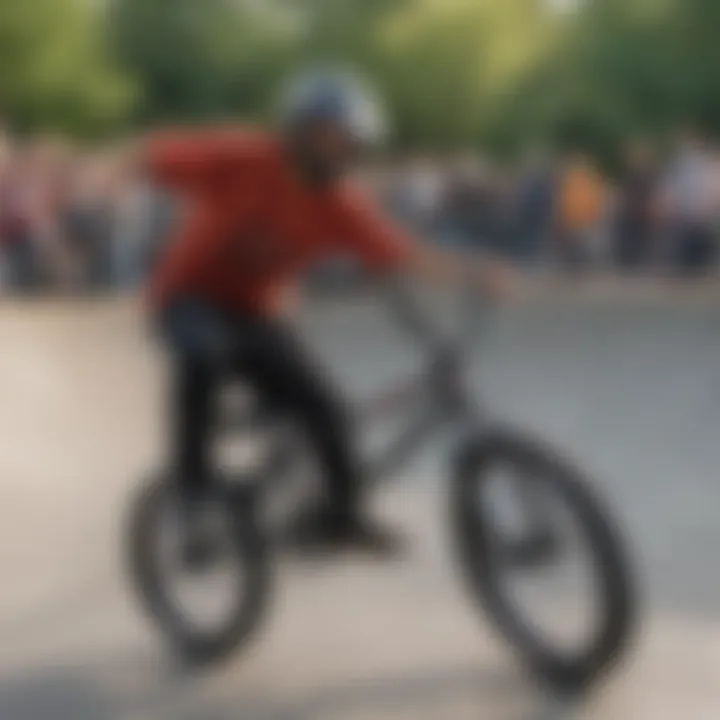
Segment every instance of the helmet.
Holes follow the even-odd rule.
[[[295,133],[316,122],[334,123],[355,141],[364,146],[373,146],[382,142],[386,134],[385,118],[381,105],[369,86],[353,73],[335,70],[316,70],[294,78],[289,84],[281,100],[280,114],[282,127],[289,133]]]

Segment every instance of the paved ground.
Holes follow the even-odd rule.
[[[466,603],[448,563],[440,512],[442,464],[430,453],[406,473],[401,484],[378,499],[378,508],[402,522],[417,541],[412,557],[401,566],[339,565],[283,568],[274,616],[252,654],[202,678],[190,678],[174,670],[127,594],[121,567],[122,514],[133,482],[159,459],[161,370],[129,309],[113,304],[0,308],[0,718],[11,720],[125,720],[145,718],[216,720],[442,719],[556,717],[560,711],[534,691]],[[554,300],[504,312],[481,350],[476,375],[491,407],[567,448],[598,477],[631,535],[645,593],[647,621],[632,665],[586,707],[566,709],[563,717],[702,720],[720,717],[720,583],[715,554],[720,545],[720,435],[720,303],[700,296],[671,303],[655,297],[607,301],[595,299],[573,306]],[[368,308],[355,305],[348,311],[335,307],[318,312],[306,330],[328,353],[339,378],[358,393],[417,359]]]

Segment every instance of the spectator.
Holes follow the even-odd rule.
[[[49,285],[56,288],[67,288],[72,285],[75,273],[72,256],[64,231],[63,217],[65,206],[69,199],[72,157],[68,146],[53,137],[39,140],[29,148],[26,163],[27,176],[24,185],[26,191],[27,209],[33,246],[41,264],[42,279]]]
[[[88,155],[78,160],[73,175],[72,192],[65,209],[64,220],[65,233],[71,250],[79,267],[77,279],[79,288],[93,292],[107,289],[111,284],[113,275],[110,239],[112,228],[112,215],[109,195],[110,191],[108,167],[101,156]]]
[[[162,233],[163,211],[159,200],[146,183],[134,177],[113,178],[111,211],[112,215],[112,226],[110,240],[114,273],[113,282],[114,287],[119,289],[135,287],[143,278],[154,253],[158,237]]]
[[[712,185],[710,202],[711,206],[710,212],[712,216],[713,232],[716,243],[720,237],[720,149],[715,148],[711,160],[711,187]]]
[[[34,239],[31,213],[29,176],[25,152],[16,146],[12,146],[7,136],[3,136],[0,145],[0,248],[3,258],[3,282],[10,292],[25,294],[36,291],[41,286],[41,264],[37,246]]]
[[[554,216],[556,184],[555,173],[547,154],[539,150],[534,150],[529,156],[521,173],[515,196],[514,245],[517,254],[521,260],[534,263],[544,254],[549,238]]]
[[[406,160],[401,166],[395,177],[392,189],[390,190],[389,203],[394,209],[394,213],[398,218],[422,234],[429,234],[434,230],[441,199],[442,187],[442,175],[438,168],[431,160],[424,158]]]
[[[670,257],[675,268],[683,274],[694,275],[705,271],[717,261],[717,251],[714,222],[715,218],[714,196],[715,192],[714,168],[710,151],[702,137],[694,130],[686,130],[680,136],[675,156],[671,162],[665,180],[663,195],[663,204],[670,229]]]
[[[648,267],[656,255],[657,225],[656,219],[658,183],[657,173],[648,147],[643,143],[634,143],[628,149],[625,168],[623,172],[617,194],[617,203],[614,216],[614,258],[619,268],[632,272]]]
[[[517,179],[509,168],[496,168],[489,176],[488,186],[489,190],[487,204],[489,219],[490,231],[489,235],[491,247],[498,252],[505,253],[511,249],[513,241],[513,233],[515,229],[516,215],[515,201],[517,190]]]
[[[477,247],[483,242],[488,233],[487,221],[488,215],[487,197],[480,163],[472,156],[462,156],[450,170],[443,185],[438,212],[439,229],[443,240]]]
[[[599,239],[598,235],[605,208],[606,193],[603,181],[590,160],[584,155],[579,153],[572,156],[566,164],[560,182],[557,213],[558,227],[558,246],[559,258],[563,266],[574,272],[586,269],[593,261],[593,255]]]

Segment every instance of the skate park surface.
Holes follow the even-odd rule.
[[[410,538],[410,555],[401,563],[332,560],[318,566],[284,563],[278,568],[276,598],[260,636],[247,653],[200,675],[177,668],[135,603],[124,572],[123,541],[128,501],[142,477],[161,462],[164,370],[134,303],[120,300],[4,303],[0,310],[0,713],[2,720],[125,720],[151,718],[214,720],[310,720],[516,718],[563,717],[618,720],[709,719],[720,717],[720,472],[720,298],[712,294],[552,298],[503,310],[479,347],[473,369],[474,382],[496,414],[550,440],[588,470],[610,502],[629,541],[641,594],[643,620],[639,638],[627,664],[581,706],[560,705],[532,684],[465,595],[452,560],[445,526],[447,447],[429,446],[374,503],[375,511],[397,523]],[[383,319],[374,304],[356,298],[313,306],[303,315],[303,332],[350,395],[360,395],[422,359]]]

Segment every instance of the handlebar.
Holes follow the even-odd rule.
[[[434,323],[411,296],[407,282],[400,278],[395,277],[385,284],[385,291],[391,313],[398,326],[415,341],[430,348],[435,352],[451,352],[456,354],[469,352],[475,344],[487,325],[487,318],[494,315],[495,304],[488,296],[483,296],[474,288],[468,286],[460,290],[459,304],[452,310],[457,319],[455,332],[443,331]]]
[[[403,331],[413,339],[423,344],[435,347],[445,345],[445,339],[440,331],[421,310],[411,297],[407,283],[401,278],[393,278],[385,287],[389,307],[396,323]]]

